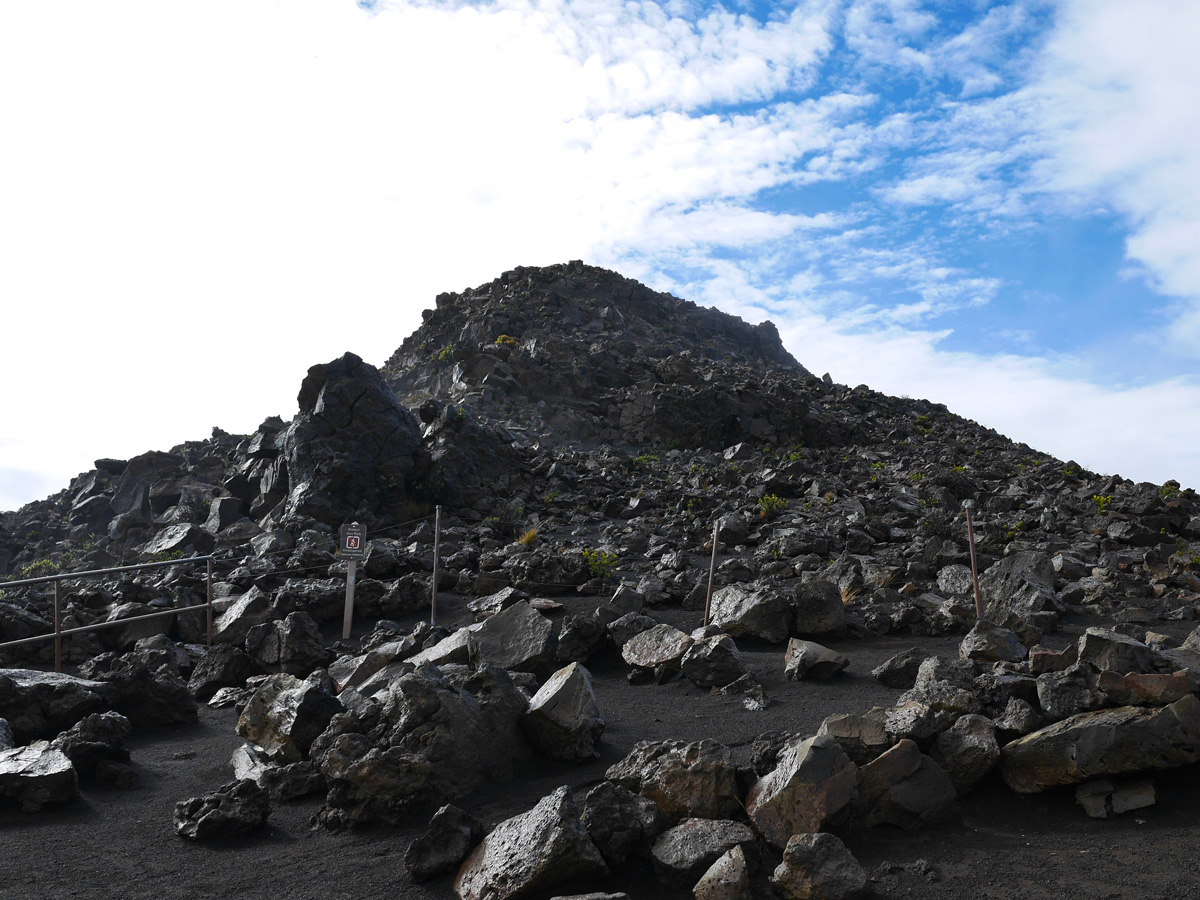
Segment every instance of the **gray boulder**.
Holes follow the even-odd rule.
[[[1078,641],[1078,662],[1089,664],[1099,671],[1110,671],[1120,675],[1131,673],[1150,674],[1158,671],[1159,654],[1143,643],[1121,633],[1097,627],[1089,627]]]
[[[560,787],[529,811],[500,823],[471,854],[462,865],[455,880],[454,889],[461,900],[510,900],[535,894],[564,883],[586,882],[607,876],[608,868],[581,822],[568,787]]]
[[[652,841],[670,825],[665,815],[654,801],[606,780],[589,792],[585,799],[581,819],[591,838],[608,864],[615,867],[624,864],[630,855],[648,857]]]
[[[400,404],[378,370],[348,352],[339,359],[310,368],[298,393],[299,412],[280,439],[286,475],[287,493],[281,521],[285,524],[313,519],[334,527],[353,518],[361,503],[386,512],[390,504],[402,502],[421,442],[420,426],[414,416]]]
[[[269,623],[275,616],[271,596],[260,590],[257,586],[253,586],[244,594],[240,596],[213,621],[212,638],[214,642],[242,646],[250,629],[254,626]]]
[[[745,664],[732,637],[726,634],[719,633],[697,639],[687,650],[681,661],[681,670],[684,677],[701,688],[724,687],[746,674]]]
[[[272,761],[281,764],[295,763],[307,759],[310,746],[326,727],[332,717],[343,709],[338,700],[317,683],[301,680],[284,672],[267,678],[246,705],[236,725],[237,733],[262,749]]]
[[[814,642],[795,638],[791,638],[786,649],[784,672],[786,678],[794,681],[809,678],[820,680],[831,680],[850,665],[850,660],[842,654]]]
[[[693,886],[709,867],[735,846],[754,856],[757,847],[755,835],[746,825],[736,821],[688,818],[661,834],[653,844],[651,858],[657,878],[665,885],[678,887]]]
[[[984,613],[987,620],[1021,633],[1031,627],[1037,630],[1048,630],[1054,627],[1062,610],[1054,588],[1056,574],[1050,557],[1041,551],[1021,550],[995,563],[980,576],[980,590],[984,605]]]
[[[523,599],[494,615],[479,625],[469,638],[469,651],[472,659],[480,659],[503,669],[538,673],[550,670],[555,664],[555,640],[553,623]]]
[[[850,900],[864,895],[867,885],[867,874],[838,837],[827,833],[807,833],[791,835],[784,850],[783,859],[770,878],[772,887],[785,900]]]
[[[267,623],[251,627],[247,633],[245,647],[248,654],[261,670],[268,672],[284,672],[302,678],[307,676],[316,669],[329,665],[333,658],[333,653],[324,646],[318,624],[311,616],[302,611],[295,611],[288,614],[285,620],[273,620]]]
[[[774,770],[754,782],[747,796],[745,810],[750,820],[767,841],[777,847],[784,847],[790,836],[798,832],[812,832],[840,822],[848,815],[857,795],[857,768],[831,735],[818,735],[804,740],[794,739],[779,752]]]
[[[218,840],[246,835],[260,828],[271,814],[268,793],[251,780],[229,782],[210,794],[181,801],[175,807],[173,818],[176,835],[198,841]]]
[[[851,714],[834,714],[825,719],[818,730],[819,735],[830,735],[838,742],[844,751],[856,765],[862,766],[869,762],[892,745],[892,741],[885,728],[886,710],[878,706],[863,715]]]
[[[405,864],[413,881],[423,881],[457,869],[483,837],[483,827],[477,820],[456,806],[444,805],[436,811],[425,831],[410,843],[405,853]]]
[[[661,668],[671,672],[678,671],[683,657],[694,642],[691,636],[666,623],[657,625],[630,638],[621,646],[621,655],[625,662],[636,669],[655,670]]]
[[[10,797],[20,803],[24,812],[37,812],[48,803],[60,803],[74,798],[78,792],[78,776],[69,758],[61,751],[45,741],[36,741],[27,745],[0,751],[0,796]]]
[[[746,856],[741,846],[737,845],[730,849],[711,866],[694,886],[693,893],[695,900],[752,900],[749,869]]]
[[[539,689],[530,702],[529,709],[521,719],[521,726],[536,748],[552,757],[567,760],[587,760],[599,755],[596,747],[604,730],[605,724],[599,713],[589,671],[577,662],[559,670]]]
[[[98,764],[103,761],[126,762],[131,757],[124,744],[132,732],[132,725],[125,716],[114,712],[92,714],[79,721],[70,729],[57,736],[51,743],[52,747],[63,752],[70,760],[76,771],[83,777],[89,777],[95,774]]]
[[[1200,759],[1200,701],[1192,694],[1174,703],[1160,708],[1123,707],[1082,713],[1058,722],[1009,743],[1001,750],[1001,772],[1008,786],[1019,793],[1035,793],[1057,785],[1078,783],[1100,777],[1187,765]]]
[[[992,663],[999,661],[1018,662],[1026,658],[1028,650],[1019,640],[1014,632],[980,618],[960,643],[959,653],[962,658],[979,662]]]
[[[112,709],[116,699],[116,688],[105,683],[64,674],[25,669],[0,669],[0,717],[6,719],[17,744],[23,744],[40,737],[51,737],[69,728],[87,715]]]
[[[1082,712],[1095,710],[1107,705],[1107,698],[1098,686],[1098,672],[1087,663],[1078,663],[1061,672],[1048,672],[1038,676],[1036,680],[1037,697],[1040,708],[1049,720],[1061,720]]]
[[[946,772],[959,796],[965,796],[983,776],[987,774],[1000,760],[1000,748],[996,736],[996,728],[991,721],[980,715],[967,715],[962,717],[949,729],[938,736],[931,749],[930,755]]]
[[[846,629],[845,605],[838,585],[826,580],[812,579],[802,582],[796,589],[791,599],[793,622],[793,633],[800,635],[841,635]]]
[[[627,756],[606,771],[607,779],[654,801],[672,822],[685,818],[729,819],[737,815],[742,806],[737,785],[737,766],[729,749],[712,739],[693,743],[679,741],[639,742]]]
[[[895,655],[876,668],[871,673],[873,678],[881,684],[888,687],[906,690],[914,686],[921,665],[930,654],[918,648],[911,648]]]
[[[747,636],[777,643],[787,640],[791,633],[792,612],[789,600],[772,588],[760,587],[749,588],[738,585],[731,585],[715,590],[712,600],[710,621],[724,632],[736,637]]]
[[[187,684],[167,665],[157,665],[153,651],[135,651],[117,657],[93,658],[94,666],[86,667],[94,679],[108,684],[115,693],[114,707],[130,720],[135,726],[150,725],[185,724],[197,722],[198,712],[194,697],[189,693]]]
[[[307,760],[283,765],[274,764],[265,752],[247,742],[235,750],[231,758],[231,763],[235,779],[239,780],[250,779],[266,791],[272,801],[286,801],[325,791],[326,783],[322,774],[312,762]]]
[[[188,683],[188,690],[198,701],[207,702],[219,689],[228,687],[239,688],[245,685],[247,679],[255,674],[254,662],[240,647],[230,644],[215,644],[195,665]]]
[[[859,800],[864,812],[864,821],[869,827],[888,823],[909,831],[943,821],[954,816],[957,811],[957,793],[947,773],[930,758],[921,753],[914,741],[905,739],[859,770]]]

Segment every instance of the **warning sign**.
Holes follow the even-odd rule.
[[[340,537],[340,555],[343,559],[351,561],[364,559],[366,554],[366,540],[365,527],[356,522],[341,526],[339,533]]]

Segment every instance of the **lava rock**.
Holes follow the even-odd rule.
[[[710,622],[733,637],[749,636],[775,643],[786,641],[791,633],[792,618],[791,603],[771,587],[747,588],[736,584],[715,590],[712,598]]]
[[[1200,701],[1192,694],[1174,703],[1160,708],[1123,707],[1082,713],[1058,722],[1009,743],[1001,750],[1001,772],[1008,786],[1019,793],[1035,793],[1057,785],[1077,783],[1109,775],[1186,765],[1200,759]]]
[[[793,633],[800,635],[842,635],[846,628],[845,604],[839,586],[827,580],[812,579],[802,582],[796,589],[791,600]]]
[[[326,728],[332,716],[344,709],[337,699],[317,684],[283,673],[267,677],[241,713],[236,727],[237,733],[263,749],[273,762],[285,764],[299,762],[307,758],[309,749],[315,738]]]
[[[979,619],[960,643],[959,653],[963,659],[991,663],[999,661],[1019,662],[1027,657],[1028,650],[1010,629],[1000,627],[984,619]]]
[[[98,762],[105,761],[125,762],[131,757],[124,744],[132,732],[132,725],[125,716],[114,712],[92,714],[79,721],[70,729],[57,736],[51,743],[52,747],[63,752],[70,760],[77,772],[85,778],[95,774]]]
[[[577,809],[568,788],[560,787],[529,811],[500,823],[471,854],[461,866],[453,886],[461,900],[509,900],[529,896],[566,882],[582,882],[607,876],[608,868],[580,821]]]
[[[756,851],[755,834],[745,825],[737,821],[688,818],[661,834],[653,844],[651,856],[656,875],[663,884],[677,887],[693,885],[709,867],[734,847],[742,847],[743,853]]]
[[[695,900],[752,900],[749,869],[745,853],[740,845],[736,845],[719,858],[704,874],[692,889]]]
[[[483,837],[483,827],[477,820],[456,806],[444,805],[435,812],[425,831],[410,843],[405,853],[405,864],[413,881],[424,881],[447,872],[456,870]]]
[[[857,768],[831,735],[819,735],[802,740],[794,739],[780,751],[774,770],[754,783],[748,794],[745,808],[747,816],[767,841],[777,847],[784,847],[790,836],[798,832],[816,831],[840,822],[848,815],[857,795]]]
[[[521,719],[521,726],[536,748],[554,758],[568,760],[587,760],[599,755],[596,748],[605,727],[604,720],[600,717],[589,671],[577,662],[557,671],[539,690],[530,701],[529,710]]]
[[[796,834],[790,837],[784,850],[783,860],[771,876],[772,887],[785,900],[849,900],[863,895],[867,885],[867,874],[838,837],[827,833],[807,834]]]
[[[914,741],[905,739],[859,770],[859,799],[865,814],[864,821],[869,827],[888,823],[909,831],[952,818],[957,812],[957,793],[947,773],[930,758],[921,753]]]
[[[78,792],[78,775],[67,755],[46,741],[36,741],[27,745],[0,751],[0,796],[7,796],[19,802],[24,812],[38,812],[48,803],[60,803],[74,798]]]
[[[892,657],[872,671],[872,677],[881,684],[888,687],[906,690],[913,687],[921,665],[929,655],[926,651],[916,648],[911,648]]]
[[[51,737],[69,728],[87,715],[112,709],[116,699],[116,690],[112,685],[65,674],[23,669],[0,669],[0,716],[6,719],[17,743],[23,744],[40,737]]]
[[[231,687],[238,688],[243,686],[248,678],[255,674],[254,662],[240,647],[230,644],[216,644],[196,663],[188,683],[188,691],[200,702],[207,702],[220,688]]]
[[[747,673],[744,662],[732,637],[722,633],[712,635],[698,638],[687,650],[681,661],[681,670],[684,677],[701,688],[725,687]]]
[[[654,801],[672,822],[687,818],[727,819],[735,816],[742,807],[737,786],[737,768],[729,749],[716,741],[705,740],[693,743],[678,741],[639,742],[627,756],[606,771],[607,779]]]
[[[287,618],[251,627],[247,633],[245,644],[247,653],[260,669],[267,672],[284,672],[302,678],[307,676],[316,669],[329,665],[333,658],[333,653],[324,646],[317,622],[309,615],[302,611],[288,613]]]
[[[807,678],[822,680],[831,680],[850,665],[850,660],[845,656],[817,643],[792,637],[789,642],[785,656],[784,674],[787,679],[795,681]]]
[[[959,796],[965,796],[983,776],[996,765],[1000,758],[1000,749],[996,736],[996,728],[991,721],[980,715],[967,715],[960,718],[951,728],[939,735],[931,749],[930,755],[946,772]]]
[[[670,823],[656,802],[606,780],[586,795],[581,819],[591,838],[608,864],[614,867],[624,865],[630,854],[648,858],[652,842]]]
[[[531,672],[547,671],[555,664],[555,641],[553,623],[527,602],[522,600],[487,619],[469,638],[469,651],[472,658],[485,660],[489,663],[504,669]]]
[[[249,834],[264,825],[271,811],[268,793],[251,780],[241,780],[225,784],[212,793],[178,802],[175,808],[173,818],[175,831],[179,836],[198,841],[220,840]]]

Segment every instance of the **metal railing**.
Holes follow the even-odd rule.
[[[194,610],[206,609],[206,644],[211,648],[212,636],[212,602],[213,556],[207,555],[174,560],[59,574],[15,581],[0,582],[0,587],[7,588],[54,582],[54,632],[2,643],[0,650],[8,648],[54,639],[55,672],[61,672],[61,639],[65,636],[95,631]],[[167,610],[66,629],[61,629],[62,593],[61,581],[101,576],[116,573],[161,568],[206,561],[206,603]]]

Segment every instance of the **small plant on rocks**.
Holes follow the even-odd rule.
[[[776,517],[786,510],[788,505],[788,501],[774,494],[766,494],[758,501],[759,515],[764,518],[770,519]]]
[[[612,575],[619,558],[615,553],[610,553],[600,549],[584,548],[582,552],[584,560],[588,567],[589,573],[593,578],[607,579]]]

